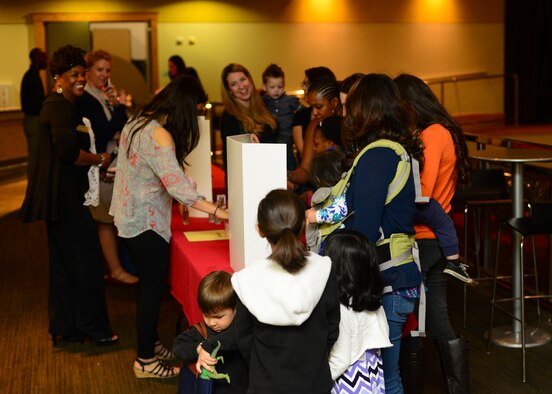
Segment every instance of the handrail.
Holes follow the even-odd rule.
[[[429,85],[437,83],[456,82],[460,81],[478,79],[486,77],[489,74],[486,72],[475,72],[477,73],[472,73],[452,75],[449,76],[437,77],[425,79],[425,82]]]
[[[473,73],[460,74],[440,77],[438,77],[425,79],[426,84],[430,85],[435,84],[440,84],[440,100],[442,105],[445,106],[445,84],[450,83],[454,83],[467,81],[492,79],[499,78],[511,78],[513,82],[514,92],[514,125],[519,125],[519,79],[516,73],[496,74],[489,74],[486,72],[477,72]]]

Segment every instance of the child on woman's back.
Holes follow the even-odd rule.
[[[175,340],[173,352],[178,358],[192,365],[191,369],[193,373],[200,372],[201,367],[212,371],[214,364],[218,373],[227,373],[230,377],[230,383],[225,380],[215,380],[215,390],[217,394],[226,393],[238,394],[246,392],[248,383],[247,366],[243,358],[237,349],[234,332],[232,325],[235,316],[237,296],[232,287],[230,273],[223,271],[214,271],[205,276],[200,282],[198,290],[198,303],[204,317],[203,321],[178,336]],[[193,391],[193,387],[189,387],[189,381],[193,385],[195,377],[190,378],[189,372],[183,370],[180,375],[179,392],[185,394]],[[224,356],[224,363],[219,363],[209,356],[218,344],[217,342],[222,343],[218,355]],[[188,373],[188,379],[184,378]]]
[[[339,316],[339,301],[337,293],[335,272],[330,259],[308,252],[300,240],[305,224],[304,206],[298,196],[287,190],[272,190],[259,204],[257,217],[259,234],[268,240],[273,253],[267,258],[254,262],[232,276],[232,283],[238,296],[237,310],[234,324],[238,346],[249,365],[249,392],[269,393],[328,393],[333,385],[327,357],[338,336]]]
[[[339,337],[331,351],[329,361],[332,377],[336,381],[331,393],[384,393],[384,378],[380,348],[391,346],[387,321],[381,302],[383,284],[380,274],[376,250],[372,243],[362,234],[354,231],[337,231],[327,237],[322,254],[331,258],[336,273],[341,313],[341,320],[339,326]]]

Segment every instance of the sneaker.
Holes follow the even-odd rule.
[[[466,270],[468,265],[458,262],[458,260],[449,260],[443,272],[452,276],[468,284],[473,285],[477,284],[468,274]]]

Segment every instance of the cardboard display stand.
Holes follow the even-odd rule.
[[[197,189],[199,193],[206,197],[207,201],[213,201],[212,190],[211,155],[211,146],[210,123],[203,115],[198,118],[200,134],[199,142],[195,149],[187,156],[186,161],[188,164],[185,169],[186,175],[192,178],[197,185]],[[189,211],[189,217],[198,217],[207,218],[208,214],[192,208]]]
[[[271,253],[269,243],[259,236],[256,230],[257,212],[259,202],[273,189],[285,189],[287,185],[286,158],[286,144],[251,143],[250,134],[243,134],[227,137],[227,154],[228,204],[230,215],[229,226],[230,259],[231,267],[236,271],[257,260],[267,257]]]

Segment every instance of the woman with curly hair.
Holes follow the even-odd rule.
[[[252,142],[271,143],[275,143],[277,139],[277,133],[278,127],[276,118],[270,112],[266,107],[263,100],[257,91],[252,77],[248,70],[243,66],[239,64],[231,63],[224,68],[222,72],[222,99],[224,106],[224,110],[221,121],[221,135],[223,146],[223,160],[225,168],[227,164],[226,137],[234,135],[247,133],[251,134]]]
[[[60,340],[75,342],[90,338],[95,344],[113,344],[119,337],[112,332],[108,318],[104,287],[101,249],[95,224],[87,207],[83,205],[89,185],[87,174],[91,166],[106,168],[111,160],[111,156],[104,152],[96,154],[90,153],[90,138],[87,128],[83,123],[82,115],[74,105],[76,99],[83,95],[86,78],[84,51],[69,44],[56,50],[51,58],[50,72],[55,82],[53,91],[44,102],[39,116],[41,129],[30,175],[25,198],[20,214],[23,221],[46,220],[50,259],[49,312],[49,329],[54,345]]]
[[[394,346],[382,349],[386,393],[403,393],[398,364],[402,330],[407,317],[414,309],[416,300],[420,295],[421,273],[413,258],[412,249],[414,242],[414,216],[416,212],[416,195],[413,171],[399,171],[410,166],[408,156],[420,160],[422,153],[422,143],[415,133],[415,120],[413,112],[401,99],[398,90],[390,77],[382,74],[367,74],[354,84],[347,97],[342,138],[349,151],[349,160],[357,159],[346,195],[347,206],[352,213],[345,221],[345,229],[359,231],[376,245],[384,287],[382,301],[389,327],[389,339]],[[363,151],[370,144],[370,149]],[[403,186],[394,187],[397,183]]]

